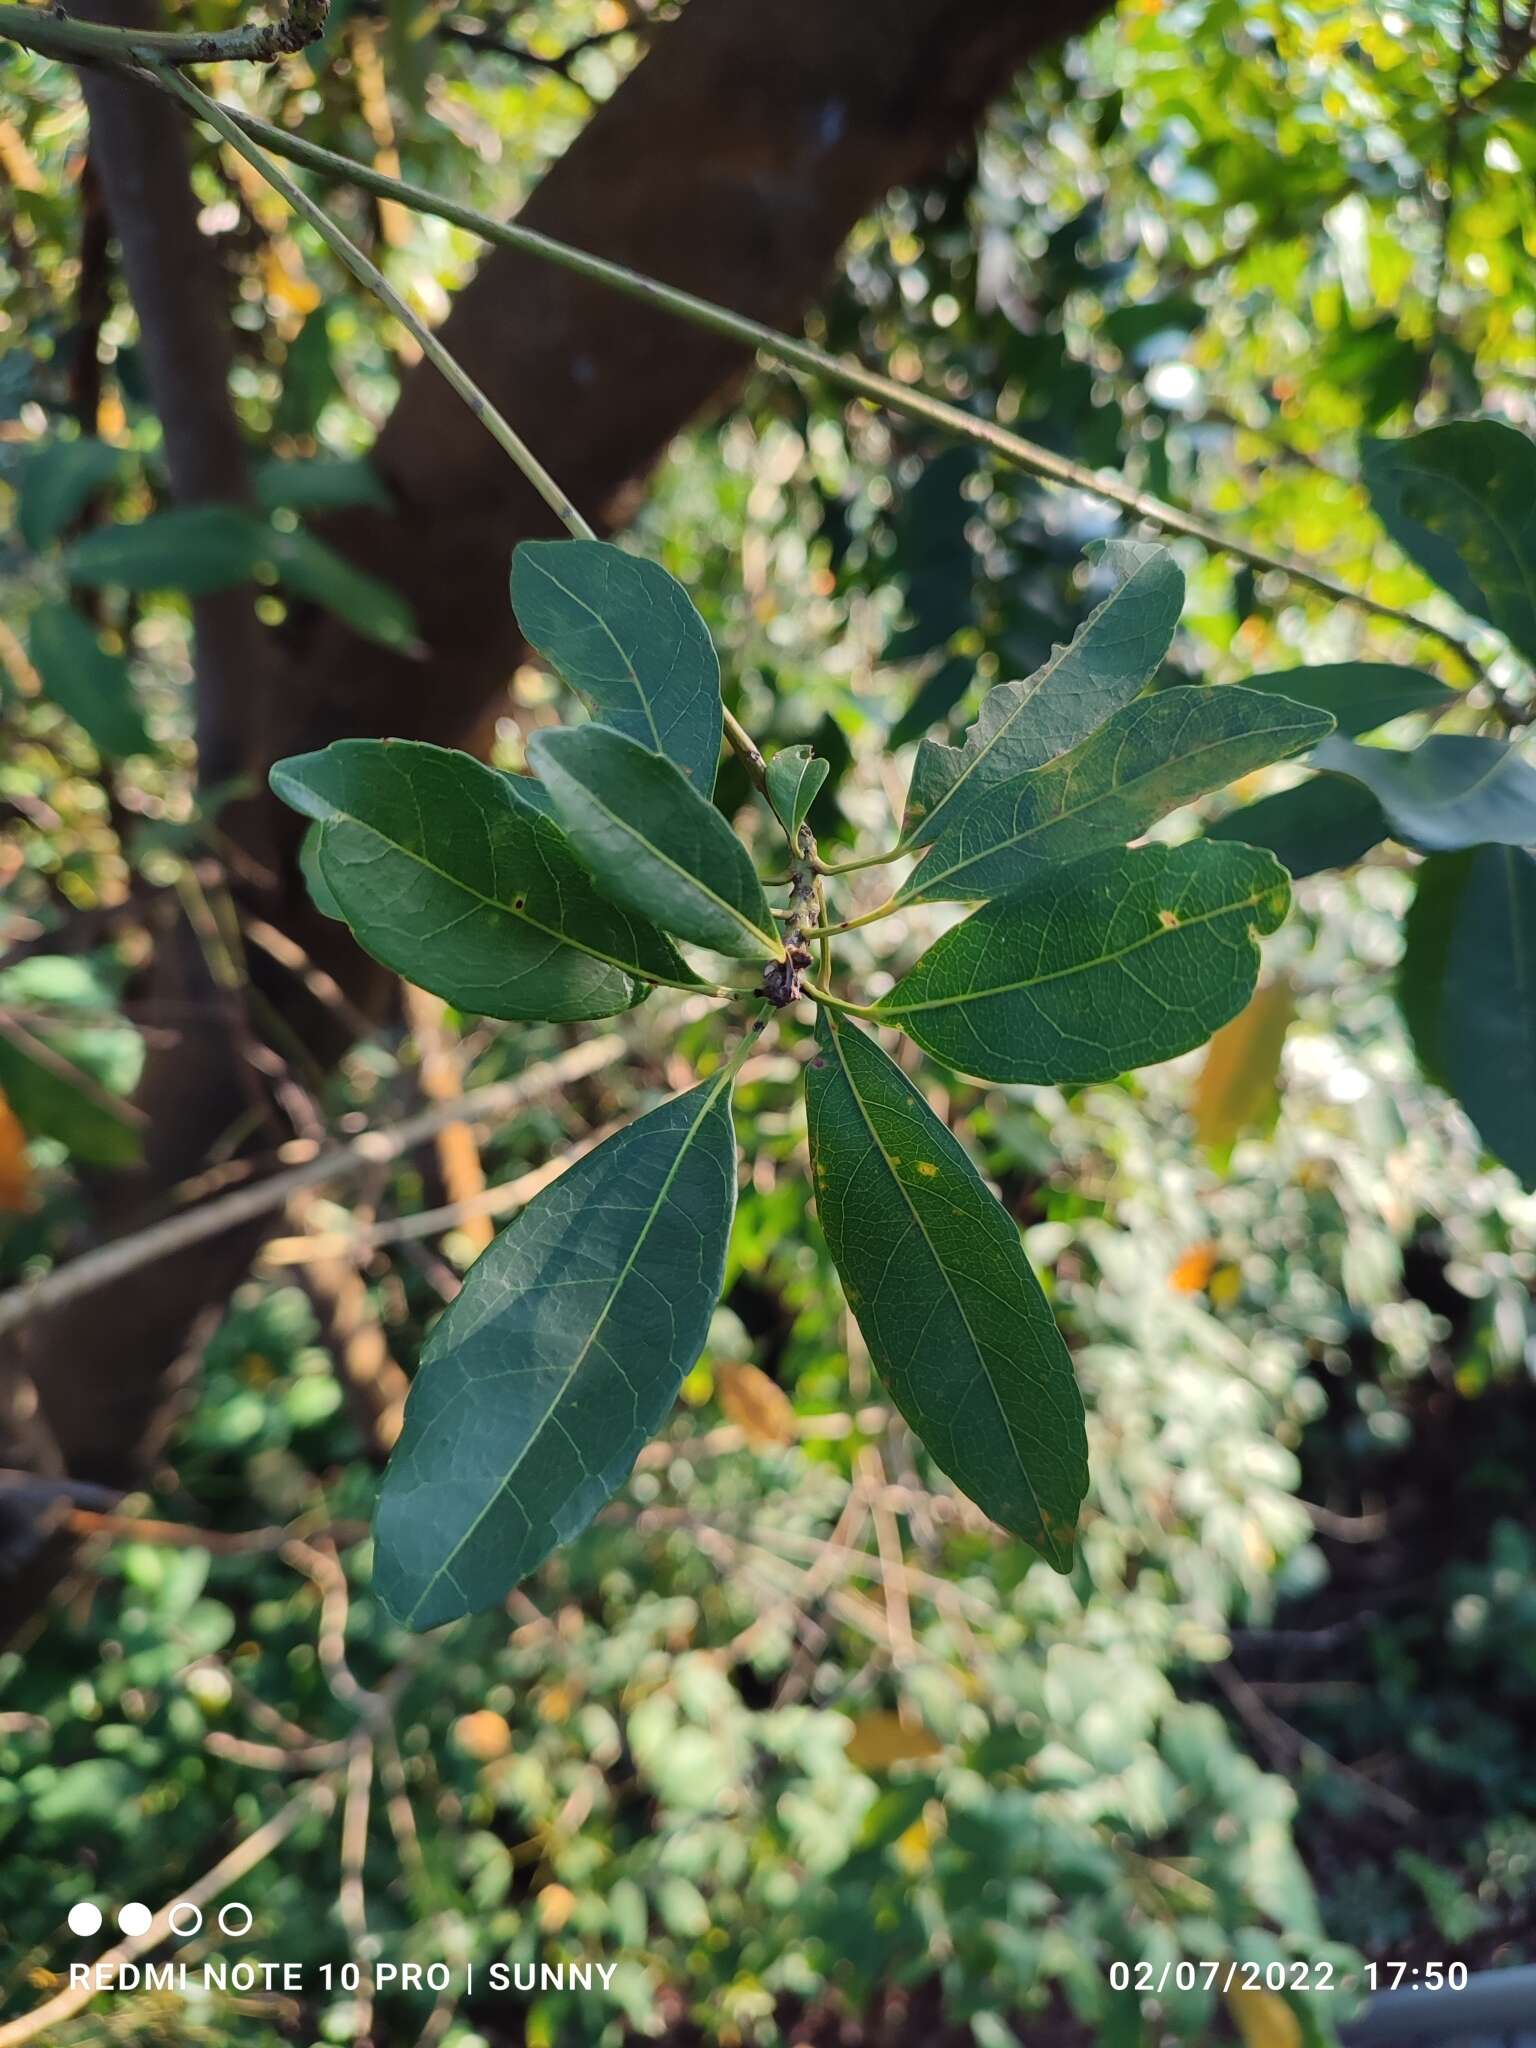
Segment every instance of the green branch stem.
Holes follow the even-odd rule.
[[[824,987],[805,979],[801,985],[804,994],[817,1003],[841,1012],[864,1018],[874,1018],[876,1013],[873,1007],[860,1005],[837,996]]]
[[[883,920],[897,914],[908,906],[892,898],[863,914],[834,924],[814,927],[804,933],[805,939],[821,939],[839,936]]]
[[[1091,469],[948,402],[624,266],[512,222],[502,222],[214,101],[183,81],[171,66],[233,52],[217,38],[186,37],[206,54],[156,51],[152,39],[75,22],[42,8],[0,4],[0,35],[67,62],[101,63],[137,74],[182,99],[234,146],[314,225],[353,273],[381,295],[572,531],[584,535],[592,531],[495,408],[328,217],[249,147],[256,143],[311,170],[460,227],[488,242],[515,249],[750,347],[769,359],[896,413],[932,425],[1050,483],[1094,496],[1153,526],[1439,641],[1491,692],[1502,716],[1511,709],[1464,638],[1445,626],[1342,583],[1315,563],[1257,547],[1114,477]],[[254,50],[285,30],[230,30]],[[311,19],[319,0],[295,0],[288,22]],[[751,770],[739,727],[730,740]]]
[[[227,61],[268,63],[299,52],[322,36],[327,22],[330,0],[291,0],[278,20],[207,33],[131,29],[71,19],[63,10],[11,4],[0,6],[0,35],[62,61],[179,66]]]
[[[412,335],[428,359],[491,434],[570,533],[578,538],[596,539],[595,532],[521,436],[371,260],[350,240],[341,227],[255,144],[233,112],[172,69],[157,61],[151,68],[166,87],[237,152],[317,232],[340,261]]]
[[[336,256],[414,337],[429,360],[491,434],[574,537],[595,540],[595,531],[522,438],[458,361],[324,209],[282,172],[244,130],[240,116],[175,72],[158,64],[152,68],[167,87],[236,150],[317,232]],[[766,765],[760,749],[728,708],[723,713],[726,736],[759,791],[766,787]]]
[[[490,243],[519,251],[756,350],[763,356],[885,409],[941,429],[1044,481],[1098,498],[1166,533],[1188,538],[1261,571],[1273,572],[1332,599],[1440,641],[1455,654],[1474,678],[1487,681],[1482,662],[1459,633],[1343,583],[1315,563],[1258,547],[1112,476],[1092,469],[936,397],[682,290],[514,222],[499,221],[405,180],[397,179],[240,110],[220,107],[221,120],[273,152],[320,174],[456,225]],[[31,30],[40,10],[0,5],[0,32],[42,48],[44,38]],[[199,94],[202,113],[215,104]],[[53,18],[42,15],[39,27],[46,29]],[[158,73],[167,90],[174,81]]]

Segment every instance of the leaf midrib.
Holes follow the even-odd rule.
[[[529,553],[529,565],[595,621],[612,645],[628,674],[644,712],[654,743],[654,751],[662,754],[666,752],[648,693],[632,658],[602,614],[577,592],[573,590],[539,562],[537,556]]]
[[[1166,759],[1038,822],[1026,829],[966,857],[932,876],[932,883],[944,883],[949,877],[994,856],[1026,844],[1032,838],[1083,815],[1098,805],[1109,803],[1154,778],[1173,763],[1174,756]],[[1177,764],[1198,760],[1201,756],[1248,739],[1283,736],[1308,729],[1294,724],[1253,729],[1242,734],[1225,734],[1177,757]],[[1059,764],[1048,763],[1037,769],[1026,771],[1018,779],[1067,773]],[[923,879],[921,866],[904,886],[900,900],[911,900],[905,892]],[[992,795],[1000,795],[1009,785],[999,784]],[[959,829],[967,821],[961,820],[952,829]],[[1189,707],[1191,715],[1199,707]],[[1092,734],[1083,744],[1091,744]]]
[[[934,807],[920,823],[929,828],[955,798],[970,777],[1010,731],[1092,625],[1134,587],[1150,564],[1142,561],[1084,622],[1078,632],[1058,648],[1035,675],[1023,680],[1034,685],[1018,703],[989,739],[980,747]]]
[[[627,974],[646,979],[655,978],[637,962],[626,962],[545,923],[499,898],[488,896],[460,877],[450,873],[422,854],[391,838],[376,825],[337,804],[333,816],[319,819],[322,846],[326,829],[331,823],[344,822],[373,836],[386,848],[415,863],[440,880],[470,897],[480,906],[501,912],[561,945],[567,946]],[[419,793],[413,791],[419,822],[421,818]]]
[[[612,809],[591,786],[573,775],[571,779],[578,782],[584,798],[610,822],[637,844],[643,847],[660,863],[666,866],[681,880],[717,906],[743,931],[764,942],[769,950],[769,958],[784,958],[783,946],[776,936],[771,936],[753,923],[744,912],[720,896],[703,880],[681,864],[634,826],[632,822]],[[700,801],[706,801],[690,785],[689,794]]]
[[[978,1366],[989,1387],[1034,1508],[1036,1521],[1043,1537],[1051,1544],[1052,1557],[1059,1560],[1063,1555],[1054,1540],[1008,1414],[997,1394],[982,1346],[972,1326],[964,1304],[908,1190],[900,1178],[866,1108],[843,1051],[838,1021],[829,1011],[823,1010],[842,1074],[867,1131],[905,1205],[935,1265],[944,1288],[952,1298],[974,1352]]]
[[[445,1578],[452,1578],[451,1567],[504,1496],[536,1446],[598,1338],[660,1214],[682,1164],[723,1091],[728,1090],[736,1076],[728,1065],[710,1090],[696,1118],[685,1133],[645,1221],[585,1340],[515,1462],[435,1571],[412,1606],[408,1619],[414,1619]]]
[[[1056,970],[1011,983],[978,989],[972,988],[964,994],[896,1005],[889,997],[875,1007],[880,1015],[894,1019],[925,1011],[968,1004],[1033,989],[1127,959],[1147,945],[1168,939],[1181,932],[1259,905],[1276,885],[1272,884],[1248,896],[1207,911],[1186,916],[1176,912],[1177,924],[1158,926],[1117,951],[1098,955]]]

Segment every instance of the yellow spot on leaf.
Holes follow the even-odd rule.
[[[1170,930],[1179,928],[1181,921],[1177,913],[1170,909],[1160,909],[1158,913],[1159,921],[1163,928]]]
[[[917,1164],[919,1173],[925,1177],[931,1178],[938,1176],[939,1168],[935,1163],[930,1161],[919,1161]]]

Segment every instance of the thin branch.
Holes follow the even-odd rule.
[[[277,22],[248,24],[219,32],[191,33],[115,27],[70,19],[62,7],[53,10],[17,5],[0,5],[0,33],[65,62],[149,63],[174,66],[231,61],[269,63],[302,50],[324,34],[330,0],[290,0],[286,11]]]
[[[1481,661],[1460,634],[1342,583],[1316,564],[1259,548],[1125,483],[1121,478],[1096,471],[947,402],[680,289],[519,224],[497,220],[403,180],[398,180],[237,109],[218,107],[222,120],[274,152],[319,173],[459,226],[493,244],[513,248],[753,349],[771,360],[890,410],[943,430],[1040,479],[1096,497],[1165,532],[1198,541],[1203,546],[1440,641],[1452,651],[1475,678],[1486,680]],[[0,31],[38,46],[30,33],[18,33],[12,18],[33,10],[0,7]],[[200,109],[216,105],[199,93]],[[168,91],[174,82],[159,73]]]
[[[231,112],[173,69],[156,65],[156,73],[166,86],[228,143],[317,232],[347,269],[382,302],[421,347],[423,353],[491,434],[571,534],[579,538],[595,538],[595,532],[526,443],[433,332],[330,216],[257,148]]]
[[[0,1294],[0,1335],[30,1316],[93,1292],[155,1260],[217,1236],[282,1206],[296,1191],[330,1181],[345,1180],[400,1159],[452,1121],[499,1119],[619,1060],[627,1050],[623,1038],[606,1033],[525,1070],[522,1074],[422,1111],[391,1126],[364,1133],[305,1162],[174,1215],[87,1252],[41,1278]]]

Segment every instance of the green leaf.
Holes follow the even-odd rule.
[[[1536,842],[1536,769],[1508,742],[1471,736],[1433,736],[1409,752],[1364,746],[1333,736],[1315,751],[1313,766],[1352,778],[1370,791],[1380,805],[1394,837],[1425,851],[1451,850],[1479,843],[1522,845]]]
[[[1468,850],[1428,856],[1415,871],[1415,893],[1404,923],[1404,950],[1396,975],[1395,993],[1423,1072],[1450,1093],[1441,1029],[1451,945],[1475,856]]]
[[[92,626],[68,604],[44,604],[31,617],[28,630],[30,656],[42,682],[45,696],[79,724],[103,758],[113,760],[153,750],[134,693],[128,662],[102,647]]]
[[[528,1205],[477,1262],[427,1342],[377,1508],[375,1585],[388,1610],[420,1630],[499,1601],[556,1546],[576,1535],[624,1482],[640,1448],[660,1424],[705,1342],[721,1286],[735,1198],[736,1160],[727,1071],[646,1114],[582,1159]]]
[[[1461,695],[1423,671],[1381,663],[1356,662],[1312,666],[1253,676],[1245,679],[1241,687],[1283,697],[1331,713],[1339,734],[1355,739],[1407,713],[1437,714],[1461,700]]]
[[[1206,838],[1217,841],[1232,840],[1271,851],[1297,880],[1326,869],[1349,867],[1389,835],[1389,827],[1379,804],[1367,789],[1341,776],[1321,774],[1232,812],[1207,829]]]
[[[268,557],[284,589],[316,603],[340,618],[358,634],[391,649],[418,655],[425,651],[416,634],[414,614],[408,602],[387,585],[360,570],[314,536],[301,529],[288,533],[271,532]]]
[[[1400,441],[1365,441],[1362,451],[1363,472],[1375,510],[1396,544],[1434,581],[1468,611],[1493,623],[1530,659],[1536,660],[1536,443],[1516,428],[1492,418],[1451,421]]]
[[[1067,647],[1057,650],[1043,668],[1025,681],[1004,683],[990,691],[960,749],[926,740],[919,746],[904,820],[904,837],[913,847],[930,843],[990,787],[1055,759],[1094,732],[1105,719],[1139,694],[1168,651],[1182,606],[1185,580],[1171,553],[1162,548],[1130,540],[1105,543],[1101,557],[1119,579],[1117,587],[1087,618]]]
[[[899,1409],[944,1472],[995,1520],[1029,1542],[1060,1571],[1070,1569],[1075,1521],[1087,1481],[1085,1422],[1070,1358],[1020,1241],[1018,1228],[986,1187],[962,1147],[874,1040],[824,1009],[817,1022],[817,1052],[806,1072],[808,1126],[818,1216],[877,1370]]]
[[[319,850],[323,827],[319,821],[313,821],[307,826],[300,843],[298,855],[299,864],[311,901],[321,914],[336,921],[346,923],[345,913],[325,880],[320,867]]]
[[[697,979],[662,934],[624,914],[595,891],[557,826],[524,798],[517,778],[500,774],[462,753],[413,742],[350,740],[275,764],[270,782],[281,799],[322,824],[316,857],[329,898],[365,948],[389,967],[465,1010],[502,1018],[577,1021],[613,1014],[637,1000],[633,974],[694,984]]]
[[[540,730],[529,747],[530,761],[543,779],[575,851],[604,892],[616,902],[681,937],[735,958],[783,957],[783,948],[751,859],[723,817],[671,761],[604,725]]]
[[[124,462],[123,452],[95,438],[84,436],[71,440],[50,439],[27,455],[20,474],[17,524],[26,543],[36,551],[52,542],[83,510],[93,495],[119,474]]]
[[[266,522],[226,505],[183,506],[158,513],[136,523],[107,526],[83,537],[67,552],[66,571],[71,582],[91,587],[119,586],[132,591],[178,590],[195,596],[209,594],[253,580],[272,560],[275,535]]]
[[[1314,745],[1330,731],[1331,716],[1283,698],[1226,686],[1171,688],[1125,707],[1089,738],[1058,760],[985,791],[941,836],[898,893],[898,902],[979,901],[1012,888],[1045,865],[1072,861],[1137,837],[1166,813],[1239,776]]]
[[[521,631],[588,703],[602,723],[675,762],[701,797],[713,792],[722,739],[719,663],[708,630],[681,584],[657,564],[601,541],[526,541],[514,552],[511,583],[513,605]]]
[[[363,505],[389,512],[393,501],[373,465],[366,459],[317,457],[300,460],[270,458],[256,465],[252,479],[257,499],[268,512],[284,508],[303,513],[321,512]]]
[[[1490,845],[1476,851],[1451,942],[1441,1027],[1447,1075],[1489,1151],[1513,1169],[1527,1189],[1536,1187],[1536,857],[1524,849]]]
[[[1425,1071],[1459,1098],[1489,1151],[1515,1171],[1526,1187],[1536,1186],[1536,859],[1524,849],[1490,845],[1462,855],[1432,857],[1421,867],[1398,979],[1398,997]]]
[[[1130,1068],[1167,1059],[1199,1045],[1251,999],[1259,965],[1257,938],[1278,928],[1289,902],[1288,878],[1268,855],[1242,846],[1196,843],[1113,851],[1047,874],[990,903],[942,936],[874,1010],[879,1021],[897,1025],[938,1059],[964,1072],[994,1081],[1083,1082],[1108,1079]]]
[[[29,1134],[54,1138],[79,1162],[107,1166],[132,1165],[141,1155],[139,1133],[144,1117],[127,1099],[137,1086],[143,1063],[143,1041],[138,1031],[111,1010],[115,995],[109,982],[91,962],[74,956],[35,955],[0,972],[0,1088]]]
[[[766,795],[792,845],[797,846],[800,827],[811,804],[827,777],[830,764],[824,759],[816,757],[810,745],[795,745],[781,750],[768,761],[766,772]]]

